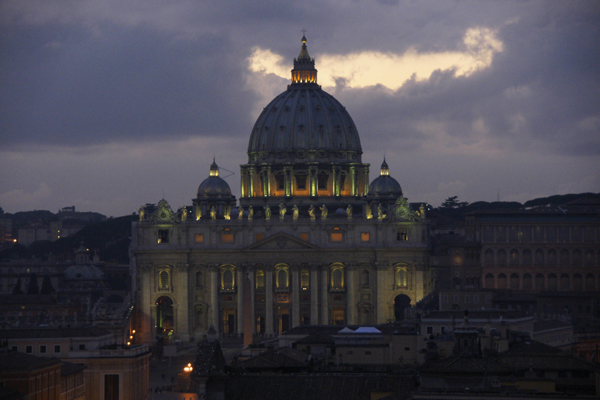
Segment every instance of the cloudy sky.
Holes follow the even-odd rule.
[[[0,206],[7,212],[75,206],[79,211],[97,211],[112,217],[132,213],[143,204],[166,198],[174,209],[190,204],[200,182],[206,177],[214,154],[220,167],[234,173],[226,179],[239,197],[239,165],[246,162],[246,149],[253,123],[264,106],[287,87],[293,58],[299,54],[301,30],[306,27],[309,53],[315,58],[321,86],[345,105],[358,127],[364,152],[362,161],[371,163],[371,179],[376,178],[384,153],[393,175],[410,201],[427,201],[436,206],[453,194],[466,201],[520,201],[557,194],[600,190],[600,1],[482,1],[322,0],[318,1],[196,0],[1,0],[0,9]]]

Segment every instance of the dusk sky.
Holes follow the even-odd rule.
[[[239,166],[247,161],[246,151],[252,127],[262,108],[289,85],[293,59],[300,51],[302,31],[305,27],[309,54],[316,59],[319,83],[346,107],[358,128],[364,153],[362,162],[371,163],[371,180],[377,177],[384,156],[409,201],[426,201],[437,207],[448,196],[457,195],[461,201],[521,201],[557,194],[600,191],[600,1],[370,1],[116,0],[1,0],[0,9],[0,205],[6,213],[41,209],[55,212],[66,205],[115,217],[136,212],[140,205],[166,199],[173,209],[192,204],[199,184],[207,177],[213,154],[229,184],[239,198]]]

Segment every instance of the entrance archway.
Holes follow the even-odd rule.
[[[404,312],[406,308],[410,307],[411,301],[410,297],[404,294],[400,294],[394,298],[394,316],[396,321],[404,321]]]
[[[158,336],[166,336],[173,331],[174,327],[174,320],[173,303],[172,299],[166,296],[163,296],[156,300],[156,332]]]

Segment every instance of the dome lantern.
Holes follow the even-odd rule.
[[[302,45],[300,53],[298,57],[294,59],[294,67],[291,72],[292,85],[297,84],[308,84],[317,85],[317,71],[315,68],[315,62],[314,58],[311,59],[306,46],[307,39],[304,35],[302,38]]]

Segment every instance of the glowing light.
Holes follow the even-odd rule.
[[[132,330],[132,334],[135,334],[137,332],[134,330]]]

